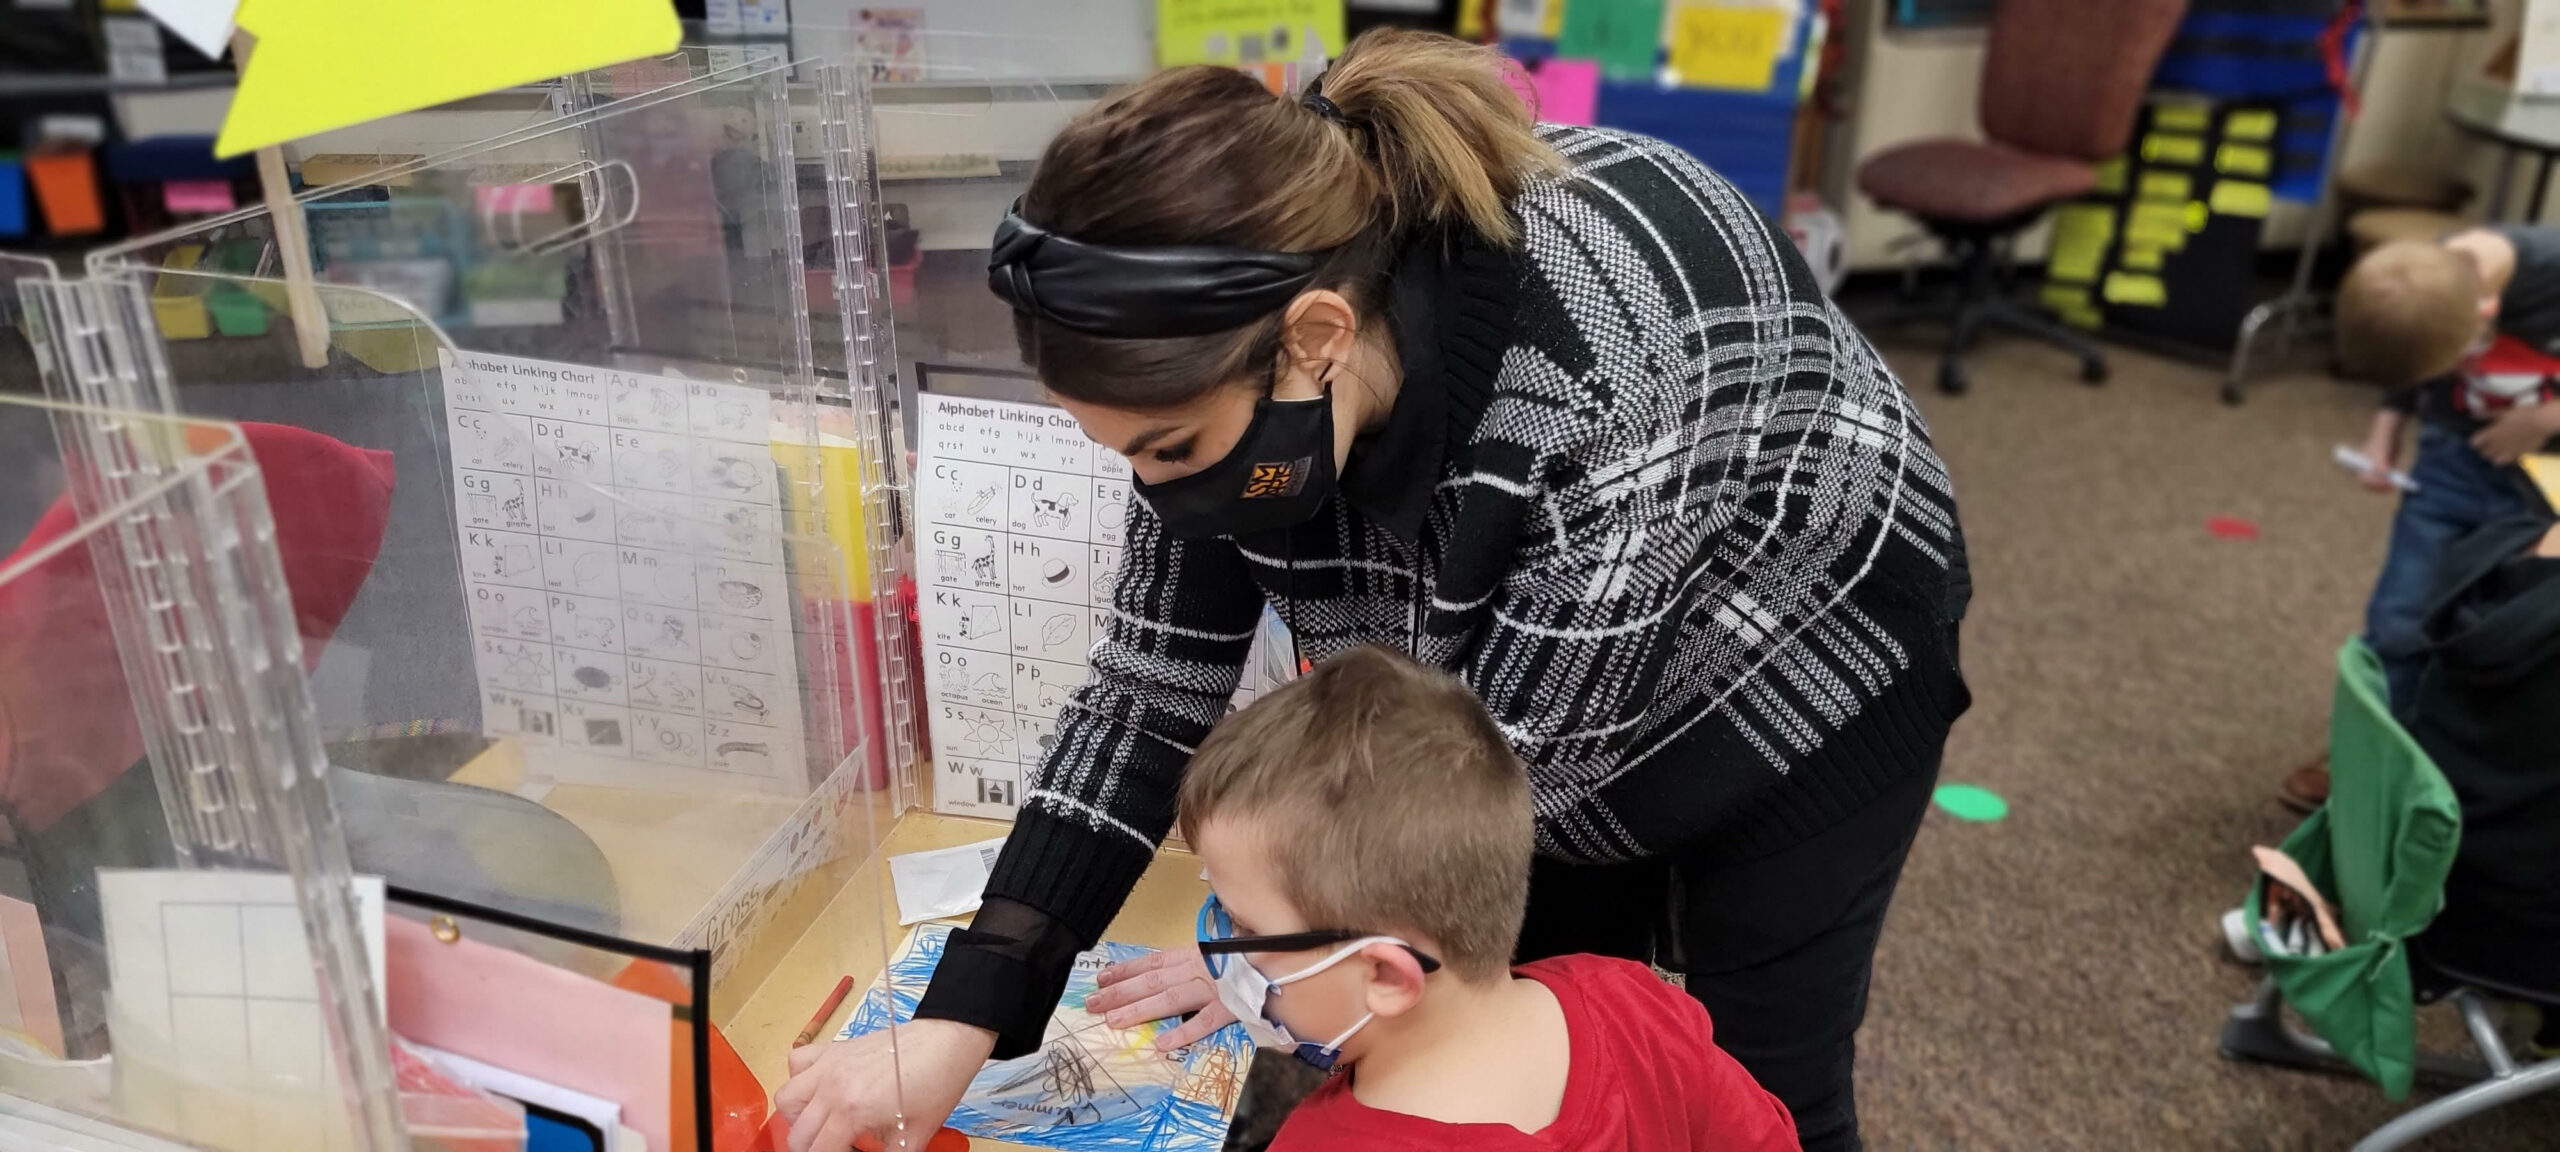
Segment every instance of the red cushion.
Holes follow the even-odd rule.
[[[1881,205],[1927,219],[1967,222],[1992,222],[2011,218],[2095,190],[2095,167],[2078,160],[2026,152],[1995,143],[1953,139],[1935,139],[1896,146],[1867,159],[1858,169],[1858,188]]]
[[[132,699],[89,548],[74,547],[45,556],[0,589],[0,798],[26,830],[41,830],[119,778],[145,754]],[[299,427],[244,422],[242,432],[262,474],[281,565],[308,670],[352,606],[386,535],[396,471],[390,453],[355,447]],[[66,495],[50,507],[6,563],[33,558],[79,526]]]

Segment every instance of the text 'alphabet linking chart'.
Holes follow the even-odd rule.
[[[1057,718],[1090,671],[1088,651],[1102,633],[1121,563],[1133,493],[1127,460],[1089,441],[1066,411],[1039,405],[929,393],[924,395],[916,480],[929,724],[936,775],[933,806],[939,811],[1011,818],[1020,804],[1020,790],[1055,740]],[[1262,680],[1260,658],[1249,659],[1237,703],[1248,701]]]
[[[592,782],[789,788],[806,784],[792,592],[782,548],[781,479],[771,449],[771,399],[759,388],[474,353],[447,354],[444,374],[459,542],[473,629],[484,733],[524,739],[537,774]]]

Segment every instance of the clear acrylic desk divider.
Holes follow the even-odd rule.
[[[248,436],[225,423],[0,395],[0,518],[10,544],[0,562],[0,718],[7,735],[0,775],[0,943],[8,974],[0,998],[0,1132],[61,1147],[159,1148],[167,1141],[240,1152],[284,1147],[385,1152],[404,1146],[383,1036],[380,975],[365,947],[366,903],[351,875],[331,799],[268,490]],[[90,285],[28,278],[25,329],[42,360],[124,361],[135,351],[116,331],[79,320]]]
[[[378,453],[391,480],[374,527],[313,543],[359,571],[335,614],[303,615],[314,705],[358,871],[385,875],[394,886],[645,945],[709,953],[712,1023],[738,1029],[741,1007],[806,936],[825,935],[850,971],[876,971],[885,952],[877,918],[821,918],[828,894],[881,876],[861,869],[892,819],[869,530],[843,490],[887,456],[838,395],[824,400],[812,358],[802,186],[825,196],[821,156],[797,150],[786,60],[712,68],[690,51],[589,73],[579,84],[602,97],[525,130],[303,194],[330,343],[326,365],[302,367],[263,209],[126,245],[91,262],[98,289],[146,351],[123,363],[47,372],[50,389],[289,429],[321,450]],[[739,1050],[776,1087],[781,1054],[755,1052]],[[180,338],[195,302],[226,308]]]

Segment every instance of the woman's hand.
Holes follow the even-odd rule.
[[[1216,998],[1214,983],[1196,946],[1164,950],[1107,967],[1097,975],[1097,988],[1086,1000],[1088,1010],[1104,1013],[1107,1025],[1126,1029],[1147,1021],[1196,1013],[1188,1021],[1155,1037],[1154,1045],[1166,1053],[1194,1043],[1236,1020]]]
[[[789,1152],[847,1152],[866,1133],[878,1137],[864,1146],[896,1152],[920,1152],[943,1123],[993,1049],[995,1034],[981,1028],[946,1020],[922,1019],[897,1026],[894,1059],[888,1032],[875,1032],[848,1040],[804,1046],[789,1053],[790,1078],[775,1095],[776,1109],[790,1122]],[[902,1103],[906,1127],[898,1130]]]

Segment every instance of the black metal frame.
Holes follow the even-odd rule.
[[[2080,359],[2080,378],[2089,385],[2103,384],[2109,373],[2104,354],[2090,337],[2066,327],[2034,306],[2010,298],[2001,273],[2003,243],[2043,218],[2052,205],[2040,205],[2028,212],[1989,222],[1961,222],[1919,218],[1955,259],[1959,274],[1957,291],[1951,299],[1904,301],[1888,309],[1855,318],[1862,328],[1871,329],[1923,320],[1943,322],[1950,326],[1948,342],[1941,354],[1938,385],[1943,392],[1960,395],[1970,389],[1970,379],[1961,359],[1985,327],[1998,327],[2060,347]]]

